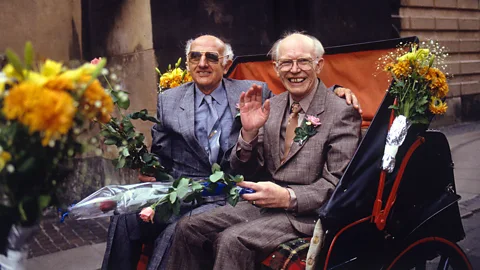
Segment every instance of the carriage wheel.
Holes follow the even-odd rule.
[[[406,269],[442,269],[465,270],[463,269],[471,270],[472,267],[467,257],[458,245],[440,237],[428,237],[416,241],[400,253],[393,261],[387,269],[389,270]]]

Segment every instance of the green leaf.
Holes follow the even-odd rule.
[[[221,168],[219,164],[215,163],[212,165],[212,173],[214,173],[218,171],[221,171]]]
[[[214,172],[211,176],[210,174],[209,180],[214,183],[222,179],[223,181],[224,177],[224,173],[221,171],[218,171]]]
[[[150,116],[147,116],[145,120],[147,120],[154,123],[160,124],[160,120],[159,122],[155,117]]]
[[[117,142],[118,141],[113,139],[109,138],[111,139],[107,139],[103,142],[107,145],[115,145]]]
[[[118,160],[118,163],[116,164],[116,168],[123,168],[125,165],[126,161],[125,157],[121,156],[120,156]]]
[[[32,43],[29,41],[27,41],[27,42],[24,49],[24,59],[25,65],[27,70],[31,70],[32,68],[34,55]]]
[[[157,73],[161,76],[162,75],[159,69],[156,67],[155,69]]]
[[[192,183],[192,187],[191,187],[194,192],[201,191],[203,188],[203,186],[199,183],[195,181],[193,182]]]
[[[128,98],[122,101],[121,99],[118,99],[117,104],[119,108],[124,109],[128,109],[130,105],[130,101]]]
[[[33,168],[36,160],[34,157],[30,157],[22,163],[18,168],[18,172],[19,172],[23,173],[26,172],[32,168]]]
[[[188,186],[190,181],[190,179],[186,178],[181,178],[177,188],[177,194],[178,198],[183,199],[188,192],[189,190]]]
[[[39,211],[43,211],[49,204],[51,199],[51,196],[49,195],[41,195],[38,197],[38,201]]]
[[[148,153],[144,153],[142,156],[142,160],[145,162],[147,162],[147,163],[151,161],[153,157],[152,158],[152,154]]]
[[[126,157],[130,156],[130,154],[128,148],[124,148],[122,151],[122,155]]]
[[[238,183],[244,181],[244,176],[242,175],[235,175],[232,180],[236,183]]]
[[[227,201],[230,205],[235,206],[238,202],[240,197],[238,193],[235,193],[234,195],[230,194],[231,195],[227,196]],[[238,190],[236,191],[238,192]]]
[[[172,191],[169,195],[169,200],[171,204],[174,204],[177,199],[177,193],[176,191]]]
[[[8,60],[8,62],[12,65],[15,70],[20,76],[22,79],[24,78],[23,71],[24,66],[23,65],[18,56],[10,49],[6,49],[6,56]]]
[[[171,209],[169,204],[165,203],[157,206],[155,210],[156,213],[155,216],[162,221],[165,222],[170,218],[171,214],[172,214],[170,209]]]
[[[23,207],[23,201],[22,201],[18,204],[18,208],[21,220],[23,221],[27,221],[27,216],[25,211]]]
[[[173,214],[178,215],[180,214],[181,203],[180,200],[177,200],[172,206]]]

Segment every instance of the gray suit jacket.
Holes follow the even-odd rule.
[[[355,152],[360,139],[361,117],[353,107],[346,104],[344,99],[337,97],[332,91],[328,91],[321,81],[306,114],[318,117],[322,123],[317,128],[317,134],[311,137],[302,145],[294,142],[284,164],[281,164],[280,149],[280,134],[281,125],[288,103],[288,92],[283,93],[271,99],[271,109],[269,118],[259,134],[257,143],[248,162],[241,162],[234,151],[231,157],[231,164],[233,168],[246,175],[251,175],[259,173],[260,169],[266,170],[273,181],[280,185],[292,188],[297,196],[298,211],[294,213],[286,211],[291,223],[299,232],[310,235],[313,233],[314,223],[318,216],[314,213],[330,196]]]
[[[194,106],[194,83],[189,83],[170,89],[158,95],[157,112],[157,118],[161,123],[153,126],[152,131],[152,146],[151,151],[158,156],[162,165],[166,167],[171,175],[175,178],[182,176],[194,178],[203,178],[208,177],[211,173],[211,168],[206,151],[201,147],[195,135],[194,121],[195,117]],[[255,83],[262,86],[264,100],[273,96],[265,82],[245,80],[234,80],[224,78],[223,82],[227,95],[230,110],[233,117],[237,114],[236,104],[239,102],[239,98],[242,91],[247,91],[252,84]],[[217,163],[219,163],[225,172],[230,172],[230,164],[229,160],[230,152],[237,140],[241,125],[240,119],[235,119],[230,133],[228,151],[219,156]]]

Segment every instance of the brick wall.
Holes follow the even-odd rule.
[[[450,56],[448,60],[449,66],[449,73],[454,76],[449,80],[450,92],[448,97],[449,109],[446,115],[438,120],[441,124],[464,120],[480,119],[480,114],[476,106],[471,106],[480,95],[480,0],[400,0],[400,6],[398,14],[392,15],[394,19],[398,21],[401,36],[418,36],[421,41],[429,39],[437,40],[448,49]]]

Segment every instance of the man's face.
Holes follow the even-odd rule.
[[[302,36],[295,35],[288,37],[282,41],[279,48],[278,59],[275,64],[277,73],[286,89],[287,89],[295,100],[300,100],[313,90],[316,85],[317,79],[317,75],[323,66],[323,59],[317,59],[314,53],[314,44],[309,38]]]
[[[187,58],[187,64],[193,80],[202,92],[206,94],[210,93],[218,87],[224,74],[228,71],[229,66],[231,65],[230,59],[224,67],[223,62],[224,44],[214,36],[202,36],[194,40],[191,45],[190,52]]]

